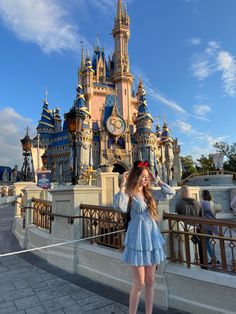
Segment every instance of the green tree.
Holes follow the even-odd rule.
[[[213,159],[209,154],[208,157],[203,155],[203,153],[199,159],[197,159],[197,161],[196,168],[198,172],[204,172],[208,171],[215,170],[214,161],[213,163]]]
[[[197,170],[195,166],[195,164],[193,160],[192,156],[181,156],[182,173],[182,179],[184,179],[190,175],[197,172]]]
[[[236,143],[234,143],[231,145],[227,144],[229,143],[222,142],[218,142],[220,143],[216,143],[213,145],[219,152],[223,152],[227,158],[227,159],[224,163],[224,169],[229,171],[236,172]]]

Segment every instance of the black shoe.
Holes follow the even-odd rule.
[[[208,266],[209,265],[215,264],[218,265],[220,264],[220,261],[218,259],[214,264],[213,262],[213,261],[208,262]]]
[[[202,266],[199,268],[207,270],[209,269],[205,266]]]

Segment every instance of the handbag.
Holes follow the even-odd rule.
[[[125,215],[124,216],[123,221],[124,221],[123,228],[125,231],[126,233],[127,231],[129,222],[131,219],[130,210],[131,208],[132,198],[130,195],[127,208],[127,212],[123,214]]]
[[[222,209],[222,208],[221,204],[214,203],[213,201],[210,201],[210,204],[212,212],[215,217],[216,213],[219,213]]]

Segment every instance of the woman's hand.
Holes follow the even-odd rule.
[[[155,180],[155,178],[152,172],[150,170],[149,172],[149,177],[151,182],[154,182]]]
[[[161,180],[159,176],[157,176],[155,177],[152,172],[149,172],[150,181],[154,183],[156,187],[157,186],[161,186],[163,182]]]
[[[129,173],[129,171],[124,172],[121,176],[122,176],[121,181],[120,189],[121,188],[122,189],[123,187],[123,190],[126,186],[127,180]]]

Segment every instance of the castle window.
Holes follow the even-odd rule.
[[[125,96],[126,94],[126,88],[125,90]]]

